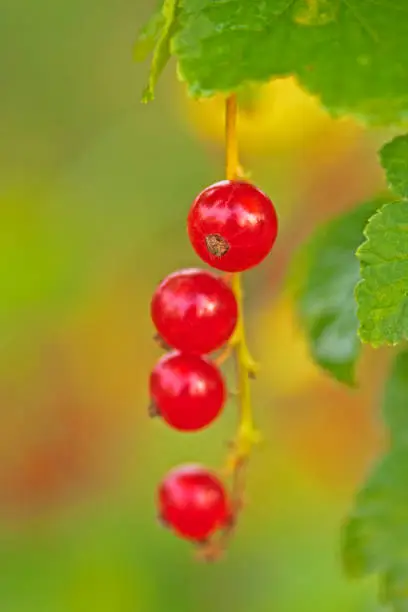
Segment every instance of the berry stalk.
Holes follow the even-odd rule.
[[[238,149],[238,145],[237,124],[238,108],[236,95],[232,95],[227,98],[226,105],[225,133],[226,145],[226,176],[227,180],[236,180],[238,177],[239,162]]]
[[[232,515],[230,521],[225,527],[220,537],[211,539],[198,549],[198,558],[208,562],[216,561],[227,548],[236,526],[238,515],[244,505],[246,465],[253,446],[259,441],[260,435],[255,427],[251,399],[250,379],[254,377],[257,370],[257,365],[250,354],[247,343],[244,319],[242,282],[240,273],[233,273],[230,278],[230,286],[236,298],[238,313],[235,330],[228,344],[227,349],[222,355],[220,361],[224,361],[231,351],[234,353],[237,382],[237,400],[239,408],[239,420],[235,439],[232,443],[225,467],[226,475],[232,477],[232,489],[230,494]],[[231,181],[242,177],[242,173],[239,163],[237,129],[237,103],[236,96],[232,95],[227,99],[226,106],[226,178]]]
[[[196,197],[187,217],[187,230],[193,248],[204,262],[225,274],[224,278],[198,269],[181,270],[170,275],[160,283],[152,299],[151,314],[161,343],[175,349],[161,358],[151,373],[150,394],[152,401],[152,416],[160,416],[172,427],[181,431],[198,431],[211,424],[223,409],[227,392],[218,366],[232,354],[235,360],[237,385],[236,396],[239,409],[238,427],[228,455],[225,471],[232,481],[228,495],[222,484],[218,485],[220,505],[203,507],[202,499],[216,499],[213,494],[207,495],[215,481],[204,478],[195,473],[193,480],[182,478],[184,497],[179,497],[177,481],[175,498],[170,487],[168,497],[159,499],[159,515],[162,521],[179,535],[196,543],[200,559],[213,562],[225,551],[234,532],[238,517],[244,503],[247,462],[253,447],[261,437],[254,424],[251,397],[250,379],[254,378],[257,368],[248,348],[245,330],[241,273],[258,265],[270,253],[277,236],[278,222],[274,205],[267,195],[246,180],[238,160],[237,117],[237,99],[231,95],[226,104],[226,180],[210,185]],[[215,362],[208,361],[205,355],[225,347]],[[185,475],[185,467],[180,467]]]
[[[235,331],[230,341],[230,345],[234,352],[236,366],[238,389],[237,400],[239,404],[239,422],[236,437],[233,443],[231,452],[228,458],[226,467],[227,473],[232,473],[244,463],[250,454],[253,445],[259,441],[260,435],[255,427],[251,400],[250,379],[255,377],[257,366],[250,353],[247,344],[244,318],[242,280],[240,272],[232,275],[231,286],[238,305],[238,318]],[[240,168],[238,150],[237,121],[238,110],[236,95],[231,95],[226,102],[226,179],[235,181],[241,173]]]

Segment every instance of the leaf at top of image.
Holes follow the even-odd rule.
[[[164,24],[164,18],[161,7],[156,10],[148,21],[140,30],[133,48],[133,56],[135,61],[140,62],[144,61],[153,50]]]
[[[179,75],[187,84],[191,95],[201,97],[236,91],[246,83],[268,81],[272,78],[294,75],[307,90],[320,97],[323,104],[335,114],[352,113],[366,120],[381,124],[397,122],[403,119],[408,109],[408,47],[400,43],[408,37],[408,7],[405,0],[394,0],[388,3],[371,0],[317,0],[311,3],[304,0],[265,0],[261,3],[244,0],[166,0],[165,5],[172,8],[166,19],[161,40],[157,45],[149,96],[170,53],[177,58]]]
[[[146,103],[154,100],[156,86],[160,76],[167,64],[171,56],[170,45],[171,38],[175,33],[178,21],[177,16],[178,0],[164,0],[161,9],[155,13],[140,32],[137,40],[134,46],[134,57],[136,61],[143,61],[153,50],[153,56],[150,68],[148,83],[143,93],[142,102]]]

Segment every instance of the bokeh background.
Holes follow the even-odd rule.
[[[237,612],[366,612],[375,610],[375,583],[350,583],[343,577],[339,557],[339,529],[355,490],[383,442],[377,413],[387,355],[380,352],[365,352],[359,371],[360,389],[348,392],[316,369],[310,360],[285,281],[292,254],[317,224],[377,193],[384,186],[375,151],[387,135],[378,130],[369,132],[348,118],[334,121],[289,78],[253,91],[244,101],[240,124],[242,159],[254,179],[276,202],[282,229],[273,257],[246,277],[246,310],[252,350],[263,366],[258,380],[253,386],[257,418],[267,441],[254,453],[248,485],[248,505],[227,556],[217,566],[195,563],[191,548],[157,525],[154,499],[156,484],[168,469],[181,461],[203,462],[216,469],[221,463],[236,420],[233,402],[217,424],[204,433],[182,436],[146,418],[148,373],[160,353],[153,342],[148,303],[158,281],[177,268],[200,265],[186,238],[185,216],[192,199],[206,185],[223,177],[222,100],[190,102],[171,65],[160,84],[156,103],[145,107],[138,102],[148,68],[132,63],[132,45],[138,29],[153,7],[149,0],[0,1],[0,608],[2,612],[189,612],[233,610]]]

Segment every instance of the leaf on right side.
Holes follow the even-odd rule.
[[[366,239],[357,252],[361,265],[361,280],[356,290],[356,297],[358,305],[359,333],[361,339],[375,347],[383,345],[395,345],[408,338],[408,198],[408,136],[400,136],[385,145],[380,152],[380,158],[390,187],[396,195],[396,201],[388,203],[369,220],[364,232]]]
[[[388,185],[391,190],[397,195],[403,198],[408,198],[408,135],[403,135],[397,137],[382,147],[379,153],[381,164],[385,171]]]
[[[395,612],[408,610],[408,434],[408,412],[407,408],[408,386],[408,350],[396,357],[386,389],[383,402],[383,410],[391,435],[391,447],[389,452],[374,469],[367,481],[357,496],[354,506],[343,529],[342,551],[344,565],[347,573],[352,577],[360,577],[375,573],[379,573],[381,598],[384,604],[390,605]]]
[[[355,366],[360,350],[360,341],[357,335],[358,324],[354,294],[355,287],[360,278],[359,264],[354,254],[362,238],[364,227],[370,217],[384,201],[376,199],[359,206],[331,221],[319,229],[298,253],[295,263],[296,268],[293,282],[300,321],[306,333],[311,353],[316,363],[340,382],[353,386],[355,382]]]
[[[406,445],[408,449],[408,349],[397,355],[394,361],[392,373],[385,387],[382,410],[383,418],[389,430],[391,438],[391,442],[393,446],[399,446]]]

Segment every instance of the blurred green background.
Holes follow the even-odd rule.
[[[246,279],[246,309],[252,350],[263,366],[258,381],[253,385],[255,407],[266,441],[253,456],[248,486],[248,504],[229,552],[219,564],[207,566],[194,562],[191,548],[157,525],[154,501],[156,484],[170,467],[184,461],[204,462],[215,468],[220,465],[235,424],[235,406],[231,402],[218,424],[203,433],[182,436],[146,418],[148,374],[160,352],[153,342],[149,314],[150,297],[158,281],[177,268],[200,265],[187,240],[184,221],[192,199],[204,186],[223,177],[222,100],[190,102],[171,65],[159,86],[156,103],[145,107],[138,102],[148,68],[132,64],[132,45],[138,29],[153,7],[149,0],[73,0],[66,2],[0,0],[0,421],[0,611],[5,612],[132,612],[230,610],[237,612],[365,612],[377,610],[373,583],[349,583],[343,578],[338,554],[340,525],[355,490],[383,441],[377,417],[384,361],[383,352],[364,354],[360,370],[361,389],[353,392],[342,389],[313,367],[294,315],[294,305],[284,283],[292,253],[318,223],[376,193],[383,186],[375,153],[385,134],[365,131],[349,119],[334,121],[289,78],[269,84],[244,103],[240,125],[242,157],[254,180],[275,200],[282,228],[274,254]]]

